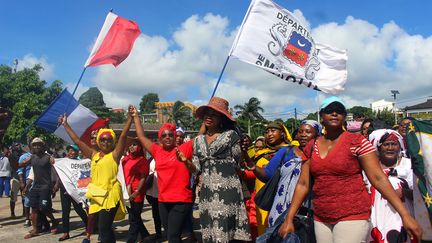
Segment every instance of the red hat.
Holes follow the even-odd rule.
[[[162,134],[165,130],[168,130],[173,132],[174,138],[176,137],[176,126],[174,124],[168,123],[164,123],[160,129],[159,128],[158,134],[158,138],[161,138]]]
[[[203,119],[204,113],[206,109],[206,108],[210,108],[222,114],[226,117],[233,122],[237,122],[236,121],[231,115],[229,111],[229,102],[226,100],[222,98],[218,97],[212,97],[207,105],[200,106],[196,111],[194,115],[200,119]]]

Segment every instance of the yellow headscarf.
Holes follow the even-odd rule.
[[[116,135],[114,131],[111,129],[101,128],[98,132],[96,139],[96,143],[97,143],[99,147],[100,145],[100,138],[102,135],[109,134],[113,139],[114,144],[116,140]]]

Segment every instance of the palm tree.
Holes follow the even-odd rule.
[[[165,115],[169,116],[168,121],[169,122],[173,123],[177,126],[186,126],[188,125],[189,117],[193,116],[192,115],[192,112],[188,107],[184,105],[184,103],[180,101],[176,101],[173,106],[173,107],[163,109],[163,115]]]
[[[258,98],[254,97],[251,97],[248,102],[243,105],[235,105],[234,107],[237,111],[234,113],[239,116],[239,118],[247,121],[248,123],[248,132],[249,136],[251,134],[250,130],[251,124],[251,122],[255,123],[257,122],[261,122],[265,121],[265,119],[260,113],[260,112],[264,112],[264,109],[260,106],[261,102]]]

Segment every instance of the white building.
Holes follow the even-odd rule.
[[[393,111],[394,109],[394,103],[392,102],[386,101],[383,99],[381,100],[380,100],[373,102],[370,104],[370,108],[375,112],[382,111],[386,109],[389,111]]]

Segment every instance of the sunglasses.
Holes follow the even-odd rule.
[[[332,106],[328,106],[322,110],[324,114],[333,114],[331,113],[336,112],[337,114],[346,115],[347,113],[345,108],[339,106],[335,106],[331,107]]]
[[[170,133],[163,133],[161,136],[161,138],[170,137],[174,137],[174,135],[171,131]]]
[[[111,142],[114,140],[111,138],[100,138],[99,141],[102,142]]]

